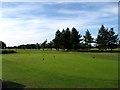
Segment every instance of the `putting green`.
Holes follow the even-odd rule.
[[[102,53],[74,52],[70,52],[52,51],[46,50],[48,51],[34,50],[17,50],[18,53],[12,54],[6,54],[2,55],[3,69],[3,80],[16,82],[25,85],[27,89],[28,88],[32,87],[35,88],[107,88],[105,87],[111,88],[118,87],[118,54],[116,53]]]

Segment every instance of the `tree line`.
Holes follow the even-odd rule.
[[[61,49],[65,50],[63,49],[71,50],[86,49],[88,50],[93,47],[91,44],[94,43],[96,48],[100,49],[101,50],[111,49],[112,52],[112,49],[117,48],[119,43],[118,42],[119,38],[118,40],[118,35],[116,35],[113,28],[108,29],[107,27],[106,29],[104,25],[101,25],[100,30],[99,28],[97,38],[93,38],[90,32],[89,31],[88,29],[85,34],[85,35],[82,36],[81,33],[80,35],[76,28],[73,27],[71,31],[70,31],[68,27],[65,31],[64,28],[61,33],[58,29],[56,32],[54,40],[53,38],[54,45],[57,50]]]
[[[93,38],[93,37],[90,32],[91,31],[87,30],[86,31],[85,35],[82,36],[77,30],[74,26],[71,30],[69,28],[65,29],[61,30],[63,31],[58,30],[56,31],[54,39],[48,43],[47,44],[47,40],[46,40],[41,44],[38,43],[34,44],[21,45],[12,47],[7,47],[9,49],[15,49],[13,48],[20,49],[42,49],[44,50],[45,48],[50,49],[55,48],[57,50],[61,50],[59,49],[70,51],[84,50],[82,49],[88,50],[94,47],[94,48],[98,48],[100,50],[104,50],[111,49],[112,52],[112,49],[117,48],[120,46],[118,36],[116,33],[115,35],[114,28],[110,28],[110,29],[107,28],[103,25],[101,25],[100,30],[99,28],[97,38]],[[92,45],[93,43],[94,45],[94,46]],[[5,48],[7,46],[3,47]],[[6,45],[5,42],[4,44]],[[3,44],[2,46],[4,46]]]

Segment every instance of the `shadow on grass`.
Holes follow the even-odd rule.
[[[22,84],[10,81],[2,81],[2,90],[12,89],[19,90],[24,90],[25,86],[26,85],[22,85]]]
[[[8,54],[17,53],[17,52],[13,50],[7,50],[9,49],[4,50],[6,49],[2,50],[0,48],[0,54]]]

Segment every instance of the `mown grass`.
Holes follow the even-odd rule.
[[[2,78],[2,55],[0,53],[0,81]]]
[[[105,87],[111,88],[118,87],[118,54],[116,53],[104,53],[76,52],[71,52],[51,51],[31,50],[17,50],[18,53],[12,54],[6,54],[2,55],[3,68],[2,71],[3,76],[3,80],[16,82],[22,84],[26,86],[26,88],[73,88],[107,88]]]

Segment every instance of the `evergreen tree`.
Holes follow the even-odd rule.
[[[96,40],[97,44],[97,47],[100,49],[107,49],[107,45],[108,37],[108,29],[105,28],[103,24],[99,30],[98,35]]]
[[[66,43],[65,40],[66,42],[65,37],[66,31],[63,29],[60,36],[59,40],[60,48],[64,50],[65,48]]]
[[[77,30],[75,30],[77,29],[73,27],[72,30],[71,35],[71,39],[72,49],[75,50],[79,49],[79,44],[81,36]]]
[[[72,49],[71,48],[70,36],[71,34],[70,33],[70,29],[68,27],[65,32],[65,48],[68,50]]]
[[[55,34],[55,39],[53,39],[54,45],[57,51],[58,50],[60,49],[60,39],[61,33],[58,29]]]
[[[108,43],[108,48],[112,49],[110,50],[113,51],[111,50],[117,47],[118,39],[118,35],[115,35],[114,29],[112,27],[109,31],[108,37],[108,41],[107,45]]]
[[[85,36],[83,36],[84,38],[85,44],[87,47],[88,50],[91,46],[92,41],[93,43],[93,39],[89,31],[90,30],[87,30]]]

